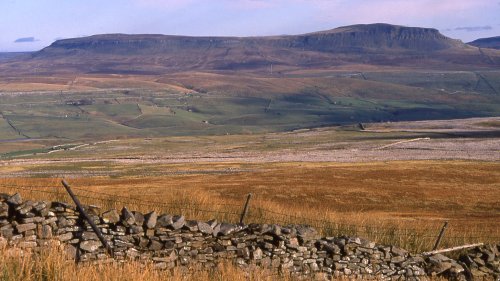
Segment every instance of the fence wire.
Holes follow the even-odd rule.
[[[414,238],[423,239],[436,239],[436,235],[425,235],[431,230],[427,227],[423,228],[409,228],[405,227],[401,228],[394,226],[369,225],[349,224],[329,220],[295,215],[288,213],[283,213],[261,207],[255,207],[255,200],[253,200],[249,211],[246,217],[247,222],[253,220],[257,222],[270,223],[275,223],[284,225],[295,224],[306,224],[321,229],[328,229],[335,233],[351,234],[371,236],[402,236],[408,239]],[[161,202],[145,200],[136,198],[80,188],[72,187],[72,189],[78,191],[77,197],[93,202],[98,201],[113,205],[123,204],[123,206],[132,205],[151,208],[171,210],[189,211],[195,213],[207,213],[230,217],[239,218],[242,205],[222,203],[214,203],[206,204],[191,202]],[[1,184],[0,188],[5,188],[52,195],[60,200],[67,199],[67,195],[62,188],[50,186],[35,186]],[[500,241],[500,236],[492,236],[490,231],[467,230],[467,234],[450,236],[445,235],[445,239],[484,239]],[[216,210],[209,208],[214,206],[229,208],[234,208],[234,210]],[[441,227],[437,227],[432,231],[437,234]],[[451,232],[455,230],[453,227],[448,227],[447,231]]]

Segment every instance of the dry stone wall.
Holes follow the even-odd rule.
[[[213,220],[209,221],[188,220],[182,215],[159,214],[152,212],[145,214],[127,209],[102,211],[98,207],[87,206],[86,211],[113,249],[114,257],[110,257],[96,235],[80,213],[72,205],[60,202],[24,201],[19,194],[10,195],[0,194],[0,249],[6,246],[27,249],[37,249],[55,242],[64,247],[69,257],[79,262],[102,262],[136,260],[152,261],[157,269],[168,269],[178,266],[198,268],[212,268],[222,261],[231,261],[243,268],[261,267],[283,274],[290,274],[298,277],[322,279],[336,277],[393,280],[426,280],[430,276],[442,276],[457,280],[469,280],[481,278],[499,279],[500,273],[500,244],[475,249],[455,260],[439,254],[430,257],[412,254],[405,250],[394,246],[381,245],[358,237],[319,237],[316,229],[302,225],[291,225],[287,226],[260,224],[238,225]]]

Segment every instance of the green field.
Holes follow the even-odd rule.
[[[79,140],[96,140],[137,137],[244,134],[288,131],[296,129],[369,122],[442,119],[494,116],[500,116],[500,71],[451,71],[447,72],[395,71],[389,72],[343,73],[310,75],[296,75],[273,78],[231,75],[198,74],[194,75],[183,74],[155,80],[160,84],[154,88],[115,88],[80,91],[76,90],[14,93],[0,92],[0,140],[29,139],[59,139],[65,142]],[[108,83],[119,85],[119,80]]]

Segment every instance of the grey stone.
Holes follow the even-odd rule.
[[[185,222],[185,217],[181,215],[179,216],[174,216],[173,219],[172,228],[175,230],[180,229],[184,226]]]
[[[149,243],[149,239],[145,237],[138,237],[140,238],[136,238],[136,243],[139,247],[144,248],[146,248]]]
[[[473,259],[474,262],[481,266],[485,266],[486,264],[484,260],[480,257],[477,257]]]
[[[23,203],[17,207],[15,208],[20,215],[25,216],[32,216],[28,214],[32,209],[33,211],[33,205],[36,203],[30,200]]]
[[[114,240],[115,247],[124,247],[129,248],[134,246],[135,245],[129,242],[117,239]],[[126,236],[123,236],[119,238],[123,238]]]
[[[42,220],[42,224],[52,224],[56,222],[57,221],[57,217],[49,217],[49,218],[44,220],[43,222]]]
[[[154,211],[145,215],[144,218],[145,221],[144,222],[145,226],[149,229],[152,229],[156,227],[158,217],[156,212]]]
[[[140,256],[140,252],[137,250],[133,248],[128,248],[130,249],[127,249],[125,253],[126,257],[130,259],[134,259]]]
[[[0,236],[8,239],[12,238],[14,234],[14,227],[13,229],[12,225],[8,224],[0,228]]]
[[[99,239],[97,235],[97,234],[92,231],[86,231],[84,232],[83,232],[81,236],[82,240],[97,240]]]
[[[48,239],[52,238],[52,227],[49,225],[42,225],[41,228],[40,235],[39,233],[40,238],[44,239]]]
[[[487,275],[488,273],[488,275],[493,273],[494,272],[490,269],[486,267],[482,266],[478,268],[480,269],[479,270],[486,273]]]
[[[315,240],[319,238],[319,234],[315,228],[308,226],[302,225],[300,225],[296,227],[297,232],[297,236],[304,242],[309,242],[307,241]]]
[[[215,238],[219,233],[221,228],[221,224],[216,224],[214,228],[213,226],[213,232],[212,234]]]
[[[258,248],[256,249],[252,252],[252,257],[254,260],[258,260],[262,259],[263,255],[262,249]]]
[[[77,222],[73,219],[68,219],[67,217],[61,216],[58,220],[58,227],[61,228],[72,226],[74,226],[76,223]]]
[[[348,237],[346,242],[346,244],[354,244],[361,245],[362,243],[360,238],[358,237]]]
[[[475,268],[471,268],[473,269],[470,269],[470,273],[473,278],[471,279],[476,280],[484,280],[484,279],[487,274],[484,272]]]
[[[329,252],[330,253],[336,254],[340,254],[341,252],[341,251],[340,247],[334,244],[328,244],[324,246],[325,250]]]
[[[67,243],[64,247],[64,252],[67,258],[69,259],[73,259],[75,260],[77,258],[78,250],[75,246],[68,244]]]
[[[20,224],[16,225],[16,230],[20,233],[27,232],[25,231],[36,229],[36,224],[34,223],[30,223],[26,224]]]
[[[151,240],[148,248],[153,251],[157,251],[162,249],[163,248],[163,244],[161,242],[153,240]]]
[[[140,234],[144,233],[144,230],[142,226],[140,226],[134,225],[129,228],[129,233],[132,234]]]
[[[213,233],[213,228],[207,223],[199,221],[197,224],[198,228],[198,230],[202,233],[207,234],[209,235]]]
[[[228,235],[232,233],[237,231],[238,228],[237,225],[235,225],[228,223],[222,223],[220,226],[220,234],[224,235]]]
[[[153,237],[155,234],[155,230],[153,229],[146,229],[145,235],[148,237]]]
[[[88,240],[86,241],[82,241],[80,244],[80,249],[81,249],[87,252],[94,252],[101,246],[101,242],[99,241],[92,240]]]
[[[89,206],[84,206],[84,209],[89,216],[99,216],[100,212],[100,208],[98,206],[92,205],[87,205]]]
[[[281,231],[281,227],[278,225],[274,224],[271,226],[271,230],[268,232],[276,236],[280,236],[282,234]]]
[[[429,262],[433,264],[438,264],[442,262],[446,262],[451,260],[451,259],[441,254],[434,254],[428,258]]]
[[[407,251],[398,247],[394,246],[392,246],[391,251],[394,254],[398,256],[405,256],[409,253]]]
[[[457,275],[463,273],[465,270],[460,264],[454,263],[453,262],[452,267],[450,270],[450,273],[454,275]],[[497,270],[497,272],[500,272],[500,270]]]
[[[483,254],[485,257],[485,261],[488,262],[493,262],[495,259],[495,253],[491,252],[493,251],[484,250],[483,253]]]
[[[135,222],[136,225],[141,226],[144,224],[145,217],[144,216],[141,212],[135,211],[131,213],[133,213],[134,214]]]
[[[187,220],[189,221],[185,221],[183,228],[184,226],[184,228],[190,230],[188,231],[194,232],[198,231],[198,222],[193,220]]]
[[[218,223],[218,221],[214,219],[212,220],[210,220],[206,222],[212,229],[215,228],[215,227]]]
[[[125,207],[123,207],[121,213],[121,223],[126,226],[130,226],[135,224],[135,217],[133,213]]]
[[[102,221],[105,223],[110,223],[114,224],[120,221],[120,217],[118,213],[115,209],[113,209],[103,213],[101,216]]]
[[[159,216],[157,220],[156,227],[167,227],[172,225],[173,223],[173,217],[170,215],[166,214]]]
[[[20,194],[18,192],[7,199],[7,203],[8,203],[14,206],[17,206],[23,203],[22,198]]]
[[[371,249],[375,248],[376,245],[375,242],[370,241],[366,239],[360,238],[361,246],[362,247],[367,249]]]
[[[2,202],[0,202],[0,218],[4,218],[8,217],[9,213],[8,215],[9,208],[8,205]]]
[[[174,241],[166,241],[164,244],[164,248],[167,249],[174,249],[176,245]]]
[[[391,258],[391,263],[395,263],[396,264],[404,262],[406,260],[405,257],[401,256],[395,256]]]
[[[73,236],[72,232],[69,232],[62,234],[57,237],[60,240],[58,241],[64,242],[72,239],[73,237]]]
[[[361,278],[387,280],[424,280],[429,275],[456,280],[464,280],[465,276],[475,277],[496,278],[500,275],[500,245],[486,246],[470,250],[457,261],[443,255],[435,255],[425,258],[421,255],[413,255],[398,247],[377,245],[373,242],[357,237],[329,237],[318,239],[318,233],[314,228],[302,225],[289,225],[284,227],[279,225],[252,224],[243,226],[227,223],[192,221],[186,221],[183,216],[157,215],[154,211],[143,216],[140,212],[131,212],[124,208],[120,214],[114,210],[109,211],[100,216],[95,215],[91,216],[112,246],[117,260],[132,259],[142,262],[151,261],[160,268],[172,268],[176,265],[195,268],[200,267],[212,268],[225,259],[251,270],[257,266],[290,273],[299,280],[319,276],[323,279],[332,278]],[[38,250],[51,244],[60,245],[69,250],[68,258],[97,263],[110,262],[100,241],[70,204],[26,201],[14,206],[4,201],[13,196],[0,196],[0,246],[13,246]],[[10,218],[9,209],[13,211]],[[78,255],[81,249],[84,254]],[[56,239],[50,239],[53,235]]]
[[[44,201],[40,201],[42,202],[36,202],[33,206],[34,209],[38,212],[39,212],[47,208],[49,203]]]
[[[452,263],[450,262],[441,262],[437,264],[436,264],[431,268],[431,272],[439,275],[448,270],[452,267]]]
[[[44,221],[44,218],[42,217],[33,217],[29,218],[24,218],[20,221],[23,223],[40,223]]]

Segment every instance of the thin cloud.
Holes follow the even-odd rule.
[[[137,4],[141,6],[151,7],[158,8],[165,8],[170,10],[174,10],[187,7],[188,6],[192,4],[196,0],[132,0],[132,2]]]
[[[311,5],[317,8],[317,17],[321,20],[328,22],[334,21],[348,23],[366,23],[381,22],[409,24],[417,24],[420,22],[434,22],[438,18],[450,14],[462,14],[466,11],[484,10],[491,7],[492,3],[491,0],[477,0],[473,1],[467,0],[441,0],[443,1],[427,0],[412,1],[404,0],[387,0],[369,1],[353,0],[349,1],[337,0],[308,0]],[[307,1],[305,0],[288,0],[291,1]]]
[[[22,37],[24,38],[19,38],[14,41],[14,43],[30,43],[38,41],[40,41],[34,37]]]
[[[455,28],[455,30],[462,31],[473,32],[487,30],[491,30],[492,28],[491,26],[487,25],[485,26],[475,26],[463,27],[459,27]]]

